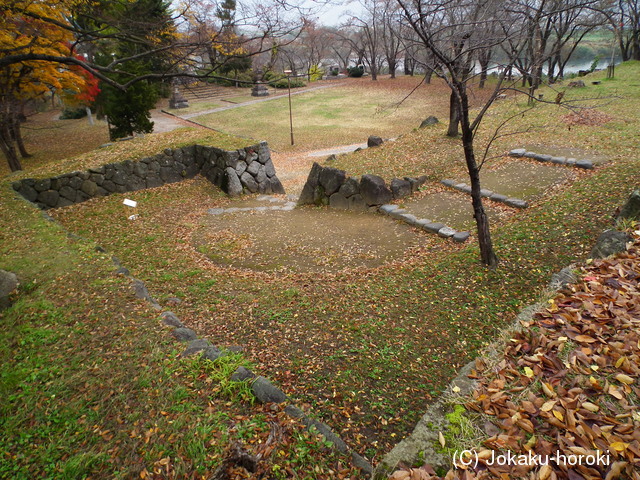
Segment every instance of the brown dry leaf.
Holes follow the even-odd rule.
[[[621,461],[617,461],[612,464],[610,469],[605,478],[605,480],[612,480],[616,479],[620,477],[623,471],[628,464],[627,462]]]
[[[444,448],[446,444],[446,440],[442,432],[438,432],[438,438],[440,445]]]
[[[541,411],[546,412],[552,410],[555,405],[556,405],[557,401],[558,400],[552,400],[545,402],[540,409]]]
[[[410,471],[403,470],[401,471],[397,471],[393,473],[389,479],[390,480],[406,480],[410,479],[411,475]]]
[[[624,374],[619,374],[615,376],[616,379],[622,383],[627,384],[625,385],[630,385],[634,383],[634,379]]]
[[[537,474],[537,479],[540,480],[548,480],[552,472],[552,469],[550,465],[546,464],[541,467]]]

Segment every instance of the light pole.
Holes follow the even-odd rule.
[[[284,70],[284,74],[287,75],[288,85],[288,100],[289,104],[290,122],[290,128],[291,144],[293,147],[294,143],[293,127],[292,116],[291,92],[290,80],[290,76],[292,72],[291,70]]]

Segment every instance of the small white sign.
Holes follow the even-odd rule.
[[[137,207],[137,202],[129,199],[125,199],[123,202],[124,205],[131,207]]]

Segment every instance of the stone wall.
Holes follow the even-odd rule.
[[[366,174],[359,178],[347,176],[346,172],[332,167],[323,167],[317,163],[314,163],[298,201],[299,205],[307,204],[328,205],[333,208],[349,210],[367,210],[371,208],[375,208],[388,203],[395,199],[403,198],[417,191],[427,180],[426,176],[415,178],[393,179],[388,187],[381,177],[374,175]]]
[[[13,188],[28,200],[35,203],[42,209],[57,208],[67,206],[85,201],[91,198],[155,187],[188,179],[201,174],[228,194],[234,196],[246,193],[286,193],[277,176],[266,141],[259,144],[232,151],[212,147],[196,145],[174,149],[165,149],[163,153],[135,161],[130,160],[105,165],[85,171],[77,171],[46,179],[25,179],[13,183]]]

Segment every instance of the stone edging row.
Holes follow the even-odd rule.
[[[529,203],[524,200],[499,194],[487,189],[481,189],[481,196],[490,200],[502,203],[508,206],[523,209],[529,207]],[[441,181],[442,184],[464,193],[471,194],[471,187],[464,183],[460,183],[450,179],[446,179]]]
[[[170,311],[165,311],[151,295],[143,282],[131,276],[129,270],[122,266],[117,257],[112,257],[113,264],[118,268],[116,273],[124,275],[132,281],[132,288],[137,299],[148,301],[155,310],[161,311],[160,317],[165,326],[173,327],[172,336],[179,341],[186,342],[186,347],[180,356],[186,357],[198,354],[210,361],[214,361],[230,352],[237,352],[242,351],[241,347],[233,347],[223,350],[216,347],[208,340],[198,337],[195,331],[185,326],[176,314]],[[369,476],[373,471],[372,465],[365,459],[353,450],[326,424],[309,416],[293,404],[289,403],[284,410],[286,414],[293,418],[299,419],[309,430],[313,428],[319,433],[341,453],[346,455],[350,455],[352,464]],[[239,367],[230,377],[230,381],[250,381],[252,393],[260,403],[272,403],[281,404],[288,401],[287,395],[263,376],[258,376],[245,367]]]
[[[470,237],[470,233],[465,231],[459,232],[454,229],[443,224],[426,219],[419,219],[413,215],[393,204],[385,204],[379,207],[379,212],[397,220],[402,221],[412,226],[420,228],[426,232],[436,234],[443,238],[451,238],[454,242],[463,243]]]
[[[509,152],[509,156],[516,158],[528,158],[543,162],[569,166],[585,169],[593,169],[594,167],[592,161],[583,159],[579,160],[573,158],[559,157],[532,152],[522,148],[523,149],[514,149]]]
[[[476,360],[473,360],[459,370],[458,374],[450,383],[446,390],[435,403],[430,406],[415,427],[413,432],[399,443],[388,453],[384,457],[376,467],[372,476],[373,480],[385,480],[401,463],[412,464],[419,456],[435,468],[449,469],[452,460],[440,449],[439,436],[441,432],[446,432],[451,425],[447,418],[450,408],[448,404],[452,397],[463,398],[471,394],[477,386],[477,379],[468,377],[476,366]],[[575,283],[578,279],[574,272],[575,266],[571,265],[552,275],[548,288],[549,296],[571,284]],[[528,321],[546,303],[540,302],[528,306],[522,309],[509,329],[519,329],[522,321]]]
[[[475,359],[461,369],[445,391],[434,404],[430,405],[415,427],[414,431],[387,453],[377,465],[372,476],[372,480],[384,480],[401,464],[412,465],[418,458],[436,468],[450,469],[451,461],[440,449],[439,434],[448,430],[451,424],[446,415],[450,410],[448,403],[451,398],[465,398],[473,392],[477,384],[477,379],[468,377],[475,366]],[[627,249],[627,242],[632,239],[626,233],[614,229],[603,232],[596,241],[589,258],[603,258],[623,252]],[[548,298],[552,298],[557,292],[578,281],[574,263],[553,274],[547,288]],[[626,203],[621,209],[617,218],[640,219],[640,188],[633,191]],[[546,302],[542,301],[522,309],[511,326],[505,330],[521,328],[521,321],[529,321],[537,311],[545,306]]]
[[[145,284],[140,280],[133,277],[128,269],[124,267],[116,256],[112,256],[111,260],[117,268],[115,273],[126,277],[132,282],[131,287],[136,298],[147,301],[153,309],[160,312],[160,318],[165,325],[173,328],[172,333],[173,337],[180,341],[188,343],[180,357],[190,356],[199,353],[210,361],[214,361],[230,352],[242,352],[242,347],[231,347],[222,351],[205,339],[197,337],[195,331],[185,326],[177,316],[172,311],[164,311],[161,305],[152,297]],[[332,444],[335,449],[344,455],[350,455],[352,464],[368,475],[373,474],[373,467],[367,460],[354,451],[326,424],[309,416],[293,404],[288,404],[284,410],[289,416],[300,420],[309,430],[313,428]],[[252,392],[258,401],[262,403],[285,403],[288,399],[287,395],[272,384],[269,380],[262,376],[257,376],[252,372],[244,367],[239,367],[229,379],[233,381],[241,381],[252,380]],[[68,230],[61,224],[43,210],[42,215],[45,220],[55,224],[67,233],[68,237],[87,242],[91,241]],[[107,253],[103,247],[96,245],[95,250],[101,253]]]

